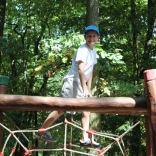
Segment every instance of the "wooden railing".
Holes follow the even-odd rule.
[[[74,111],[88,111],[102,113],[115,114],[113,113],[122,114],[147,114],[147,110],[146,99],[144,98],[140,98],[120,97],[116,97],[96,98],[90,98],[86,99],[82,98],[74,99],[76,98],[70,98],[52,97],[32,96],[19,95],[15,95],[1,94],[0,97],[0,110],[21,110],[34,111],[49,110],[53,110]]]
[[[138,114],[143,114],[145,115],[146,127],[146,144],[147,142],[146,150],[147,156],[156,156],[156,69],[152,69],[144,72],[145,92],[145,98],[141,98],[119,97],[113,97],[99,98],[79,99],[71,98],[49,97],[34,96],[16,95],[0,94],[0,111],[7,110],[13,110],[30,111],[52,110],[75,111],[86,111],[95,112],[103,114],[127,114],[131,115]]]

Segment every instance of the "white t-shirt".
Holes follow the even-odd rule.
[[[79,78],[78,65],[78,61],[82,60],[85,64],[85,65],[84,71],[85,77],[86,82],[87,82],[93,70],[93,66],[97,63],[96,55],[96,51],[93,49],[94,50],[89,49],[87,45],[86,44],[82,44],[84,45],[81,45],[75,53],[72,60],[72,65],[69,71],[66,76],[65,76],[63,80],[67,79],[69,78],[74,80],[75,81],[80,81]]]

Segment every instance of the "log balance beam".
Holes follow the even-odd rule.
[[[120,97],[115,97],[95,98],[77,98],[79,99],[72,98],[52,97],[32,96],[20,95],[16,95],[0,94],[0,110],[12,110],[33,111],[41,111],[51,110],[72,111],[78,111],[76,112],[86,111],[109,114],[147,114],[147,108],[146,99],[144,98],[140,98]]]

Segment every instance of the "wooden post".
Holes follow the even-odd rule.
[[[9,81],[9,77],[8,76],[0,75],[0,94],[6,94],[7,90],[8,83]],[[2,126],[0,126],[0,151],[2,151]],[[0,123],[4,122],[3,121],[3,110],[0,110]]]
[[[2,127],[0,125],[0,153],[2,150]],[[0,111],[0,123],[4,122],[3,121],[3,113],[4,112]]]
[[[7,86],[5,85],[0,85],[0,94],[6,94],[7,90]],[[0,125],[0,151],[2,151],[2,128]],[[4,111],[0,110],[0,123],[4,122],[3,121],[3,112]]]
[[[147,150],[147,156],[156,156],[156,69],[150,69],[152,70],[147,70],[144,72],[145,90],[145,94],[147,101],[147,111],[148,111],[146,119],[146,145],[148,149]]]

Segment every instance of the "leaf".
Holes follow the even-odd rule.
[[[106,57],[106,53],[103,51],[100,53],[102,58],[105,58]]]
[[[36,72],[42,70],[43,66],[44,65],[41,65],[39,66],[34,69]]]
[[[105,87],[104,89],[104,93],[106,93],[109,97],[110,95],[110,91],[108,87]]]
[[[65,56],[62,60],[63,63],[66,63],[68,60],[67,56],[66,58]]]

